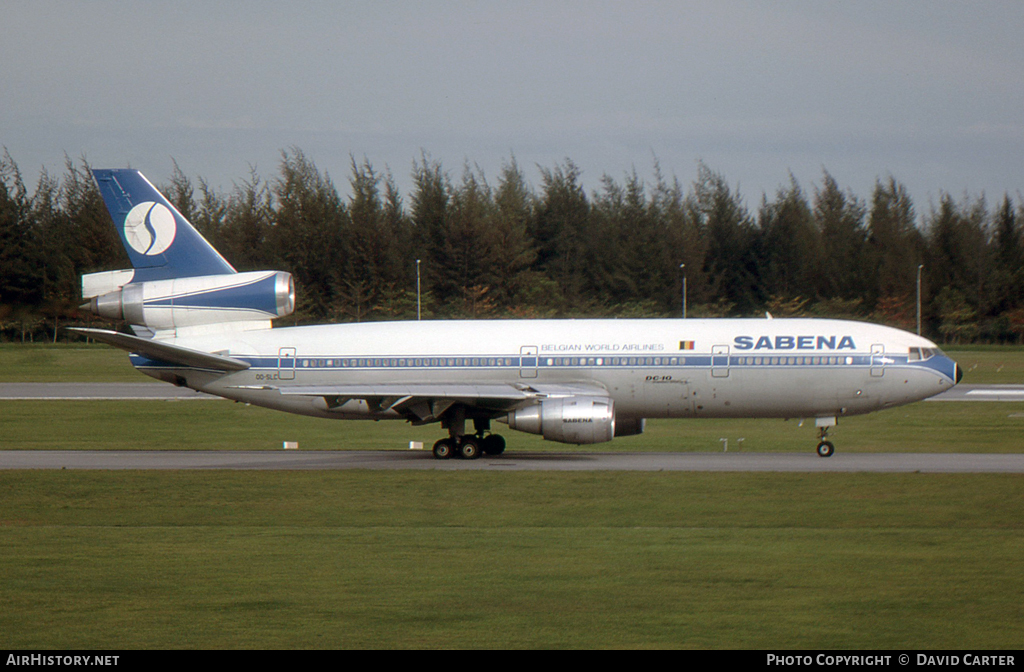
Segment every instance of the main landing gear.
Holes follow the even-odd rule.
[[[446,459],[455,456],[465,459],[477,459],[483,454],[494,456],[502,454],[505,449],[505,440],[501,435],[491,434],[486,436],[474,435],[466,435],[438,440],[433,447],[433,455],[439,459]]]
[[[438,440],[433,447],[434,457],[440,459],[447,459],[455,456],[465,459],[477,459],[483,454],[494,456],[501,455],[505,449],[505,441],[502,436],[490,433],[490,420],[485,418],[474,418],[475,435],[469,435],[465,433],[465,409],[458,407],[448,417],[442,420],[442,425],[449,430],[449,438]]]

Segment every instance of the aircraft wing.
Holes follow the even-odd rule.
[[[77,327],[68,327],[67,329],[130,352],[139,354],[154,359],[184,366],[223,371],[239,371],[247,369],[250,365],[246,362],[229,357],[199,351],[109,330]]]
[[[280,386],[277,391],[284,396],[319,396],[324,398],[329,408],[336,409],[353,400],[364,400],[372,412],[394,411],[416,423],[436,422],[452,405],[460,404],[480,411],[501,414],[546,398],[573,396],[583,394],[591,396],[608,396],[607,389],[594,385],[546,385],[466,383],[411,383],[407,384],[361,384]]]

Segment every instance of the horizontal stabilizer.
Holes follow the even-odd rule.
[[[76,327],[68,327],[69,331],[76,332],[127,351],[162,361],[183,366],[224,371],[240,371],[250,368],[248,363],[234,358],[208,353],[108,330]]]

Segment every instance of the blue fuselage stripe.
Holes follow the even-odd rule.
[[[261,357],[231,356],[250,364],[250,370],[286,368],[298,371],[349,370],[414,370],[437,369],[500,370],[525,368],[547,370],[585,369],[634,369],[639,368],[702,369],[727,367],[732,369],[850,367],[878,367],[888,369],[898,367],[924,367],[948,376],[943,357],[910,362],[906,356],[885,355],[882,363],[879,354],[861,354],[836,355],[722,355],[701,354],[682,356],[605,357],[435,356],[378,357],[372,356]],[[182,367],[134,354],[130,357],[134,366],[149,368],[180,368]]]

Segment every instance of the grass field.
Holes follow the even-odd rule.
[[[152,379],[135,371],[131,365],[125,352],[106,345],[66,344],[0,344],[0,382],[144,382]]]
[[[344,421],[308,418],[221,400],[183,401],[0,401],[0,448],[11,449],[280,450],[284,441],[297,441],[302,450],[406,450],[410,441],[421,441],[428,447],[444,433],[437,424],[416,428],[400,421]],[[863,416],[843,418],[830,435],[840,452],[1021,452],[1024,433],[1024,403],[985,403],[926,402]],[[812,452],[817,441],[814,423],[765,419],[757,420],[651,420],[642,436],[620,438],[610,443],[579,447],[543,441],[540,437],[494,426],[506,436],[511,450],[574,452],[680,451],[689,452],[722,451],[725,445],[720,439],[727,438],[729,452]]]
[[[1019,648],[1024,632],[1020,477],[989,475],[538,474],[346,472],[302,473],[19,472],[2,474],[0,638],[12,648],[606,647],[873,648]]]
[[[383,472],[4,472],[0,473],[0,640],[12,648],[558,648],[958,649],[1019,648],[1024,638],[1024,475]],[[21,402],[0,403],[2,448],[279,449],[281,440],[298,440],[303,448],[401,449],[411,439],[429,441],[439,430],[389,423],[320,421],[219,401],[143,402]],[[1024,404],[929,402],[844,421],[834,434],[839,451],[1020,451]],[[723,436],[744,450],[812,450],[813,423],[762,421],[652,421],[647,434],[612,443],[612,450],[721,450]],[[2,347],[0,369],[7,380],[138,380],[120,352],[98,347]],[[1024,352],[984,349],[956,354],[973,382],[1024,382]],[[506,432],[516,449],[567,450],[525,434]]]

